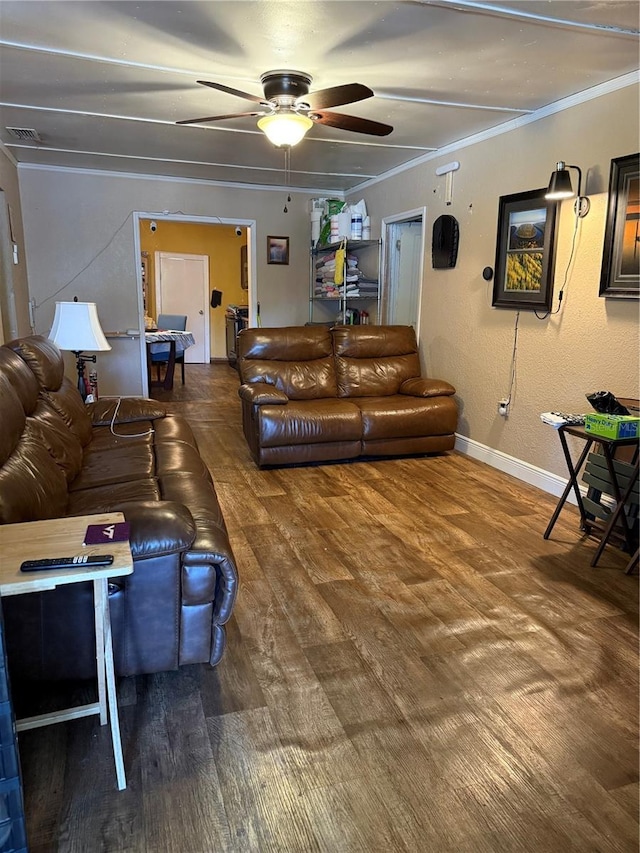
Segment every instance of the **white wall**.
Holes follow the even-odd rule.
[[[257,249],[257,292],[263,326],[303,324],[308,318],[309,266],[309,195],[292,191],[287,214],[283,212],[287,191],[270,191],[138,176],[20,167],[19,173],[27,251],[29,255],[29,282],[31,295],[37,300],[36,331],[47,334],[52,322],[56,299],[95,301],[103,328],[111,332],[138,326],[136,274],[132,212],[170,213],[256,220]],[[101,394],[140,394],[141,388],[140,350],[136,341],[119,342],[115,352],[99,354],[99,379]],[[267,265],[266,235],[290,236],[290,265]]]
[[[542,411],[557,410],[581,412],[590,409],[584,394],[605,388],[620,396],[638,397],[638,301],[605,299],[598,296],[605,225],[610,159],[639,151],[638,85],[633,85],[425,163],[351,195],[350,202],[365,198],[375,235],[379,235],[381,218],[427,204],[428,216],[420,337],[427,373],[455,384],[460,411],[459,432],[475,442],[564,477],[566,469],[556,435],[538,419]],[[591,212],[581,223],[575,259],[568,281],[561,313],[540,321],[529,311],[520,312],[516,389],[509,419],[497,416],[497,402],[508,391],[515,311],[491,308],[492,284],[481,277],[483,267],[494,266],[499,196],[545,187],[557,159],[580,165],[587,177],[587,191],[591,199]],[[457,266],[450,270],[432,270],[430,249],[433,220],[442,213],[454,214],[461,226]],[[560,290],[568,261],[574,218],[570,200],[560,210],[555,273],[555,295]],[[445,178],[434,175],[437,166],[458,159],[460,168],[453,177],[453,205],[444,205]]]

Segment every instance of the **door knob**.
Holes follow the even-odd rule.
[[[199,314],[202,315],[204,314],[204,311],[203,310],[199,310]]]

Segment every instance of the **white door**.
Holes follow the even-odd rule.
[[[413,221],[393,223],[388,230],[389,260],[389,298],[387,302],[387,324],[411,325],[417,329],[422,268],[423,244],[423,230],[422,221],[414,220]]]
[[[195,345],[185,350],[185,363],[210,363],[209,300],[209,258],[205,255],[196,255],[167,252],[155,252],[156,306],[157,314],[178,314],[187,316],[187,329],[194,335]]]

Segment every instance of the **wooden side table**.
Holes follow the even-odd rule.
[[[569,474],[569,479],[546,529],[543,538],[548,539],[571,490],[573,489],[580,514],[581,521],[580,528],[588,531],[591,526],[584,505],[577,478],[591,448],[594,443],[599,444],[602,449],[613,490],[614,504],[611,523],[607,526],[591,565],[595,566],[610,535],[613,525],[617,520],[622,525],[626,542],[631,554],[634,550],[633,531],[629,525],[623,510],[626,497],[622,493],[613,461],[617,447],[638,446],[639,438],[612,439],[589,432],[582,426],[560,426],[558,431]],[[586,443],[576,463],[573,463],[566,438],[567,434],[582,440]],[[635,475],[637,478],[637,461]]]
[[[119,725],[108,592],[108,578],[127,575],[133,573],[133,563],[129,542],[124,542],[87,546],[82,545],[86,529],[89,524],[109,525],[124,521],[123,513],[105,513],[99,514],[16,524],[0,525],[0,547],[2,554],[0,569],[0,597],[51,590],[60,585],[93,581],[98,693],[98,702],[31,717],[16,721],[16,729],[20,731],[96,714],[100,716],[101,726],[110,722],[118,789],[126,788],[126,780]],[[26,560],[87,554],[112,554],[115,560],[110,566],[47,570],[28,573],[19,572],[21,563]]]

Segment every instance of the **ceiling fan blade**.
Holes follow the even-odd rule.
[[[351,83],[320,90],[308,94],[297,99],[297,102],[303,102],[309,104],[313,110],[323,109],[348,104],[363,100],[374,96],[374,92],[366,86],[356,83]]]
[[[323,111],[319,113],[310,112],[308,117],[316,123],[335,127],[339,129],[377,136],[385,136],[389,134],[393,131],[393,127],[382,123],[344,114]]]
[[[259,96],[248,93],[217,83],[208,81],[198,80],[197,83],[238,97],[258,103],[263,104],[267,103],[264,98],[264,96]]]
[[[268,113],[258,111],[256,112],[247,112],[231,114],[197,118],[194,119],[177,121],[176,124],[181,125],[204,123],[229,119],[254,116],[262,116]]]

